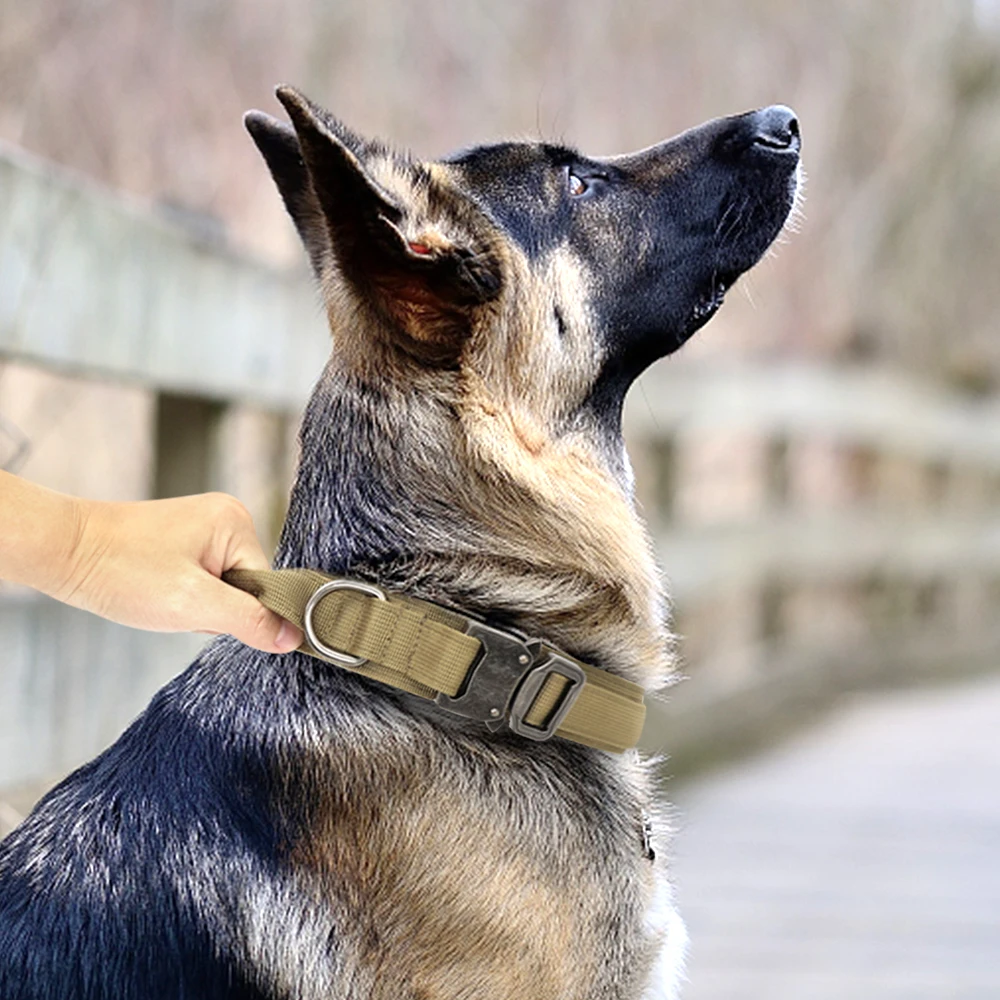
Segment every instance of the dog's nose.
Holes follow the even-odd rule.
[[[753,113],[750,124],[752,131],[751,141],[753,145],[779,152],[799,153],[800,137],[798,120],[792,109],[783,105],[773,105]]]

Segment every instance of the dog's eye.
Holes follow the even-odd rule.
[[[568,188],[571,196],[576,197],[585,193],[588,187],[586,182],[576,175],[570,172],[568,176]]]

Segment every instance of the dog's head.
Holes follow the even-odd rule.
[[[320,279],[339,357],[370,378],[384,377],[473,395],[483,407],[508,411],[528,442],[593,431],[606,439],[617,435],[622,401],[631,381],[652,362],[676,349],[717,310],[727,289],[760,258],[786,221],[796,194],[800,143],[797,121],[789,108],[775,107],[714,121],[643,151],[623,156],[593,159],[566,147],[537,142],[515,142],[479,147],[438,162],[421,163],[359,137],[293,89],[278,88],[294,129],[259,112],[248,113],[246,124],[267,162]]]

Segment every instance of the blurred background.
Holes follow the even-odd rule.
[[[327,345],[293,228],[239,117],[252,106],[277,114],[273,84],[294,82],[361,133],[381,135],[425,158],[507,135],[565,140],[595,155],[640,148],[706,119],[780,101],[800,114],[808,182],[801,224],[734,290],[721,314],[679,354],[656,365],[633,390],[625,420],[642,504],[673,594],[685,681],[655,710],[646,742],[668,753],[679,893],[694,939],[688,997],[1000,997],[1000,126],[1000,0],[835,0],[819,5],[780,0],[511,0],[503,5],[454,0],[299,0],[207,3],[202,0],[0,0],[0,466],[55,488],[98,498],[134,499],[224,488],[247,503],[268,546],[276,536],[294,463],[297,416]],[[200,644],[196,637],[135,634],[0,583],[0,834],[10,828],[48,784],[107,744]]]

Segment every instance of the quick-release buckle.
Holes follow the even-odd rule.
[[[542,664],[536,664],[539,644],[492,627],[473,619],[468,619],[465,633],[481,641],[483,652],[471,668],[459,692],[453,697],[439,692],[434,703],[447,711],[482,722],[493,732],[501,728],[505,721],[514,732],[533,740],[544,741],[552,737],[572,707],[585,681],[584,671],[577,664],[553,652]],[[524,721],[547,678],[553,674],[561,675],[570,682],[560,701],[542,726],[529,725]]]
[[[580,665],[554,651],[545,661],[531,670],[522,682],[515,695],[509,714],[509,726],[515,733],[535,741],[546,741],[554,735],[573,706],[585,683],[585,674]],[[564,677],[569,683],[561,696],[560,700],[541,726],[528,724],[525,719],[546,681],[553,675]]]

